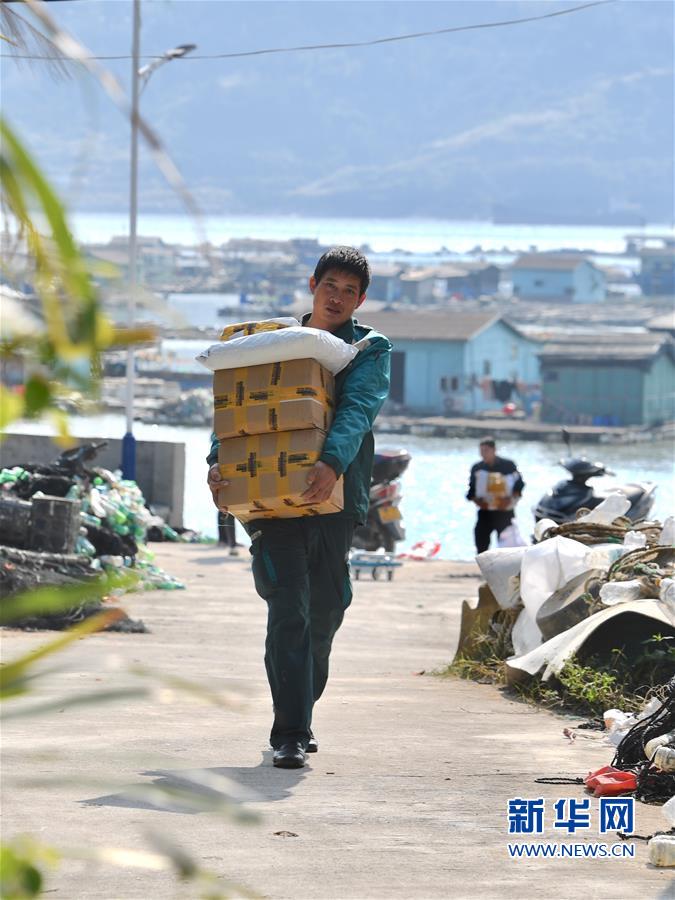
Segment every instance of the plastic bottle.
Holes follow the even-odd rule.
[[[93,557],[96,555],[96,550],[92,543],[88,540],[86,536],[80,535],[76,538],[75,547],[75,553],[83,555]]]
[[[654,765],[661,770],[668,773],[675,773],[675,746],[660,746],[656,751],[654,755],[653,762]]]
[[[536,543],[540,542],[545,532],[549,529],[559,527],[555,520],[544,518],[535,523],[533,534]]]
[[[628,531],[624,537],[623,546],[623,553],[628,553],[632,551],[646,547],[647,537],[644,532]]]
[[[675,517],[671,516],[665,519],[659,541],[659,545],[664,546],[675,546]]]
[[[616,490],[591,511],[577,520],[579,522],[595,523],[609,525],[617,518],[624,515],[630,507],[630,502],[624,494]]]
[[[663,867],[668,867],[675,866],[675,835],[657,835],[650,840],[648,844],[649,860],[654,866]]]
[[[645,743],[644,748],[645,755],[647,759],[651,759],[657,749],[662,746],[671,744],[675,744],[675,729],[665,734],[653,738]]]
[[[96,516],[86,512],[81,512],[80,515],[81,520],[85,525],[89,525],[93,527],[100,527],[101,523],[101,519]]]
[[[607,606],[611,606],[621,602],[639,600],[643,595],[644,587],[641,581],[636,580],[622,582],[618,581],[608,582],[601,587],[599,595],[601,601]]]

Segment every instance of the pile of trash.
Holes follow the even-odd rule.
[[[675,518],[634,524],[623,517],[629,503],[621,493],[613,494],[591,512],[584,511],[575,521],[561,525],[545,520],[536,523],[534,545],[484,551],[476,559],[486,583],[481,585],[477,604],[464,603],[459,643],[455,662],[480,658],[488,641],[491,658],[504,661],[507,684],[516,685],[538,677],[545,682],[556,678],[573,658],[593,660],[619,651],[629,667],[644,653],[644,646],[657,632],[667,658],[672,660],[675,646]],[[663,803],[675,795],[675,678],[665,684],[653,686],[653,695],[638,715],[609,709],[604,715],[605,732],[617,748],[612,764],[586,777],[586,786],[602,793],[632,793],[642,801]],[[673,665],[667,662],[665,681],[672,676]]]
[[[545,520],[536,523],[534,545],[484,551],[476,559],[487,586],[481,589],[477,606],[465,603],[458,654],[466,656],[476,638],[476,629],[489,629],[496,613],[501,629],[508,620],[511,655],[505,659],[509,684],[540,673],[543,681],[560,672],[567,660],[584,649],[622,645],[628,655],[655,632],[675,639],[675,518],[668,518],[664,524],[657,522],[632,523],[623,517],[629,501],[618,492],[575,521],[561,525]]]
[[[671,828],[667,831],[661,831],[647,837],[650,862],[656,866],[675,866],[675,676],[662,689],[659,697],[653,697],[639,713],[632,714],[613,709],[605,712],[604,719],[606,739],[617,747],[611,763],[589,773],[582,780],[586,790],[596,797],[630,795],[644,803],[663,804],[663,813]],[[625,839],[633,838],[632,834],[620,834]]]
[[[104,442],[84,445],[65,452],[53,463],[46,465],[28,464],[0,470],[0,596],[5,599],[34,588],[48,585],[59,586],[96,579],[101,573],[134,573],[136,589],[179,589],[185,586],[155,564],[153,554],[145,542],[153,535],[162,540],[195,540],[200,538],[190,532],[180,535],[149,509],[137,484],[103,468],[89,465]],[[15,626],[29,628],[44,627],[61,628],[97,611],[101,605],[89,604],[62,614],[29,619]],[[145,630],[142,624],[121,621],[117,630]]]

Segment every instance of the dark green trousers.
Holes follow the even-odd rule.
[[[278,520],[256,520],[246,525],[251,539],[252,568],[257,592],[267,602],[268,612],[265,664],[274,707],[274,720],[270,737],[271,745],[275,748],[288,741],[297,740],[306,745],[309,738],[313,706],[323,692],[327,680],[332,642],[352,598],[352,592],[347,559],[354,528],[354,520],[337,515]]]

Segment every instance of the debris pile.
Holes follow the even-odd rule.
[[[576,521],[561,525],[545,520],[537,523],[533,546],[487,550],[476,558],[486,583],[480,586],[477,604],[464,603],[459,643],[454,665],[458,672],[470,660],[488,660],[502,668],[507,684],[521,686],[541,681],[556,685],[568,667],[578,661],[612,660],[617,653],[628,669],[645,653],[645,644],[656,640],[662,649],[651,700],[637,716],[610,709],[605,715],[605,727],[618,745],[613,765],[591,775],[595,786],[617,793],[631,792],[646,802],[663,802],[675,794],[675,679],[665,684],[675,670],[675,518],[636,524],[623,517],[629,501],[615,493],[590,513],[582,510]]]
[[[94,579],[102,573],[132,572],[136,579],[135,589],[179,589],[184,585],[154,564],[154,556],[145,543],[153,533],[162,540],[199,540],[194,534],[179,535],[148,508],[137,484],[105,469],[88,466],[104,443],[84,445],[65,452],[53,463],[45,465],[29,464],[0,470],[0,595],[5,599],[39,586],[60,586]],[[93,604],[71,609],[63,614],[47,616],[19,623],[19,627],[65,627],[97,610]],[[145,630],[133,623],[121,621],[121,630]]]

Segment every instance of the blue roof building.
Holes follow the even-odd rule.
[[[512,266],[513,295],[524,300],[543,300],[574,303],[592,303],[604,301],[606,296],[606,278],[604,272],[582,256],[576,255],[535,253],[521,255]]]
[[[390,400],[417,414],[470,415],[501,408],[506,402],[512,401],[528,407],[530,402],[539,392],[539,343],[525,336],[495,312],[433,311],[406,311],[363,313],[363,321],[387,335],[393,342]]]

